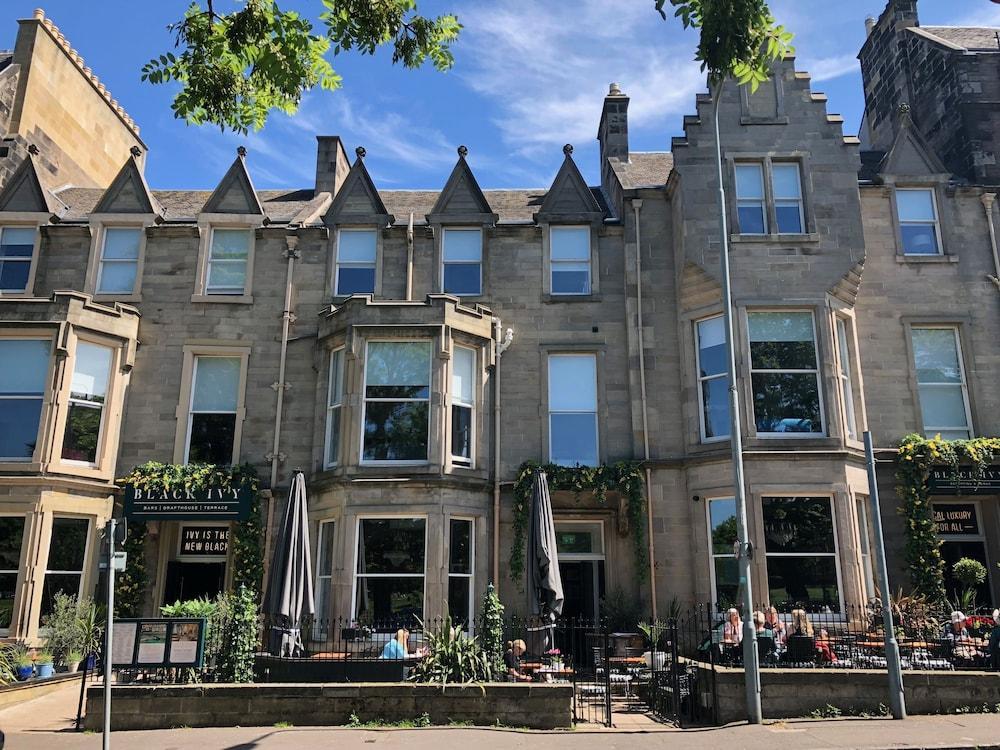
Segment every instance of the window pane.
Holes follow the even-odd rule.
[[[732,555],[734,545],[738,540],[736,509],[735,500],[731,498],[709,500],[709,507],[711,528],[712,554]]]
[[[376,261],[376,232],[371,230],[357,231],[340,230],[338,239],[337,258],[338,263],[369,263],[374,265]]]
[[[328,404],[331,405],[340,404],[342,400],[343,386],[343,361],[344,349],[339,349],[331,352],[330,362]]]
[[[11,626],[16,590],[17,572],[11,572],[9,573],[0,573],[0,629],[7,629]]]
[[[702,382],[702,390],[705,430],[705,438],[712,438],[728,436],[731,424],[729,405],[728,377],[718,377]]]
[[[333,560],[335,536],[335,522],[321,522],[319,534],[320,542],[317,564],[317,576],[331,576],[333,571]],[[328,617],[329,613],[325,613],[321,616]]]
[[[775,205],[775,212],[778,232],[785,234],[799,234],[803,232],[801,218],[800,207],[798,203],[778,202]]]
[[[552,294],[589,294],[591,290],[590,285],[590,273],[589,266],[577,268],[575,263],[560,263],[552,268]]]
[[[10,395],[43,394],[45,387],[45,380],[48,369],[51,341],[44,339],[0,339],[0,362],[6,364],[0,368],[0,396]]]
[[[247,259],[249,252],[251,230],[239,229],[214,229],[212,236],[212,248],[211,255],[212,259]]]
[[[736,164],[736,186],[738,199],[758,199],[763,200],[764,196],[763,186],[762,169],[760,164]]]
[[[366,405],[365,415],[363,460],[416,461],[427,460],[428,420],[428,402],[418,402],[369,402]]]
[[[337,273],[337,282],[336,293],[340,295],[361,294],[373,294],[375,287],[375,267],[339,267]]]
[[[16,572],[20,566],[20,556],[25,520],[24,516],[1,516],[0,521],[0,570]]]
[[[448,585],[448,613],[452,619],[453,626],[463,628],[467,627],[470,614],[471,588],[471,578],[463,577],[450,577]]]
[[[817,377],[813,374],[753,373],[752,378],[754,397],[754,413],[757,432],[764,433],[796,432],[817,433],[822,432]]]
[[[451,450],[452,456],[471,460],[472,416],[472,409],[464,406],[453,405],[451,409]]]
[[[233,450],[236,418],[234,414],[217,414],[195,413],[191,415],[191,433],[187,463],[203,463],[229,465],[233,462]]]
[[[590,227],[552,227],[550,235],[551,246],[550,251],[552,261],[568,260],[586,261],[589,266],[591,252],[590,233]]]
[[[592,355],[555,355],[548,358],[549,372],[549,411],[584,411],[597,412],[596,357]]]
[[[762,510],[766,548],[767,553],[781,553],[835,552],[831,500],[825,497],[763,497]]]
[[[896,191],[896,198],[899,220],[904,221],[934,221],[933,191],[929,189],[901,189]]]
[[[51,537],[46,570],[51,571],[83,571],[86,547],[89,530],[89,520],[79,518],[62,518],[58,517],[53,519]]]
[[[131,294],[134,288],[137,271],[137,263],[129,261],[102,262],[100,269],[100,277],[97,287],[97,292],[107,294]]]
[[[912,328],[912,338],[918,383],[962,383],[962,376],[957,347],[955,328]]]
[[[904,254],[917,255],[935,255],[940,253],[938,245],[935,227],[931,224],[904,224],[900,228]]]
[[[421,518],[393,518],[375,519],[369,518],[360,520],[360,528],[357,573],[362,574],[423,574],[425,562],[425,520]]]
[[[753,369],[816,369],[816,364],[812,316],[810,312],[752,312],[748,314],[752,365]]]
[[[772,166],[773,192],[776,199],[796,199],[801,197],[800,174],[798,165],[793,163],[780,164],[775,162]]]
[[[37,229],[33,227],[5,227],[0,232],[0,258],[21,257],[28,258],[32,256]]]
[[[764,213],[762,204],[742,204],[738,206],[738,220],[740,233],[747,234],[765,234],[765,226]]]
[[[603,554],[601,527],[601,522],[583,524],[581,523],[561,524],[557,522],[556,527],[556,533],[557,551],[561,554]]]
[[[449,572],[453,573],[472,574],[472,524],[471,520],[450,519]]]
[[[840,610],[840,600],[836,569],[835,556],[803,557],[788,557],[767,555],[767,566],[770,603],[781,611],[787,611],[791,608],[800,607],[814,611],[830,610],[835,612]]]
[[[481,260],[482,244],[481,230],[457,229],[445,229],[443,236],[444,261],[477,261]]]
[[[25,290],[28,282],[30,267],[30,262],[19,260],[15,261],[9,260],[5,261],[0,258],[0,290],[21,292]]]
[[[43,402],[41,397],[28,399],[0,399],[0,457],[8,459],[31,459],[36,443]]]
[[[236,357],[197,356],[196,360],[192,407],[193,411],[235,412],[237,408],[241,365],[241,359]]]
[[[371,623],[382,632],[392,632],[401,626],[411,627],[418,626],[423,618],[423,592],[424,580],[422,576],[410,578],[358,578],[355,611],[357,620],[367,623]]]
[[[119,227],[117,228],[106,228],[104,235],[104,244],[102,257],[106,259],[137,260],[139,256],[139,249],[142,229],[133,227]]]
[[[73,398],[85,399],[103,403],[106,396],[112,357],[112,350],[108,347],[81,341],[77,343],[75,364],[71,384],[71,394]]]
[[[456,264],[448,263],[444,266],[443,281],[443,291],[450,294],[470,296],[481,294],[481,282],[480,263],[464,263]]]
[[[70,574],[46,574],[44,579],[41,609],[41,617],[43,618],[52,613],[56,594],[61,593],[71,596],[79,596],[82,574],[78,573]]]
[[[429,394],[430,378],[430,347],[427,341],[415,342],[372,342],[368,344],[367,352],[366,383],[368,396],[383,398],[427,398]]]
[[[68,412],[61,456],[66,460],[96,463],[99,443],[102,412],[101,408],[71,402]]]
[[[726,372],[727,368],[727,358],[725,340],[725,323],[722,315],[697,322],[697,333],[699,352],[700,376],[714,375]]]
[[[550,431],[551,453],[550,459],[553,463],[570,466],[577,464],[592,466],[597,466],[597,426],[596,413],[555,413],[550,415]]]
[[[929,386],[923,385],[918,387],[922,416],[925,429],[930,429],[936,427],[967,427],[967,420],[963,391],[961,385],[947,386]]]
[[[475,366],[476,354],[472,349],[461,347],[455,347],[453,352],[452,383],[452,397],[467,403],[474,403]]]
[[[340,408],[334,408],[329,413],[327,428],[326,449],[326,465],[332,465],[338,463],[339,453],[339,444],[341,413]]]
[[[727,557],[718,557],[714,558],[716,590],[715,595],[718,610],[724,610],[738,605],[739,579],[738,566],[737,562],[731,555]]]
[[[207,284],[209,291],[222,292],[242,293],[245,286],[246,271],[247,267],[245,261],[238,262],[214,262],[210,264]]]

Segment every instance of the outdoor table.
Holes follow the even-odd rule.
[[[571,679],[575,673],[573,669],[568,667],[564,667],[556,668],[548,666],[542,666],[533,671],[533,677],[540,681],[548,681],[552,679]]]
[[[633,656],[631,657],[611,657],[607,660],[611,663],[621,665],[636,666],[645,665],[645,658],[641,656]]]
[[[350,655],[345,652],[318,652],[311,655],[307,658],[321,660],[346,660]]]

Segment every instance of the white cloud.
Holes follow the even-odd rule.
[[[985,6],[958,17],[951,21],[946,22],[947,25],[962,26],[975,26],[1000,27],[1000,6],[995,6],[991,7]]]
[[[856,52],[850,52],[842,55],[814,59],[806,58],[796,64],[798,68],[809,72],[813,83],[821,82],[837,78],[850,73],[861,72]]]

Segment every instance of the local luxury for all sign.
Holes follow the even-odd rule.
[[[204,520],[223,521],[244,520],[249,516],[252,497],[251,490],[246,484],[234,487],[180,488],[167,490],[162,488],[149,489],[126,484],[124,491],[124,514],[130,521],[175,520]]]
[[[929,472],[928,481],[928,487],[930,494],[939,495],[969,495],[1000,494],[1000,465],[991,465],[980,475],[977,469],[970,467],[959,467],[957,473],[950,467],[932,467]]]
[[[978,536],[980,533],[975,505],[971,503],[933,503],[933,519],[937,527],[938,535],[971,535]]]
[[[181,526],[180,555],[185,556],[210,557],[224,557],[228,554],[229,542],[229,527]]]

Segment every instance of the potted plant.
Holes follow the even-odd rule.
[[[666,659],[666,653],[657,649],[658,642],[664,631],[664,626],[658,619],[651,623],[639,622],[638,627],[643,634],[651,649],[643,652],[643,657],[648,668],[652,670],[663,670]]]
[[[100,624],[100,617],[96,606],[89,598],[81,601],[78,611],[75,628],[76,636],[74,648],[87,659],[88,668],[94,668],[95,654],[101,651],[103,630]]]
[[[54,672],[54,658],[50,651],[42,650],[35,655],[35,665],[38,678],[47,678],[53,676]]]
[[[984,565],[978,561],[964,556],[952,565],[952,570],[954,577],[962,586],[961,590],[956,591],[956,601],[952,604],[956,609],[969,612],[976,609],[977,588],[987,579],[987,571]]]
[[[80,664],[83,659],[83,656],[81,652],[77,650],[69,650],[63,658],[63,664],[68,672],[73,673],[78,672]]]
[[[554,669],[561,669],[563,665],[563,658],[560,649],[556,648],[553,648],[546,651],[544,654],[548,659],[550,666]]]
[[[34,670],[34,662],[27,648],[22,645],[18,645],[13,655],[13,662],[17,679],[21,681],[25,681],[32,677]]]

